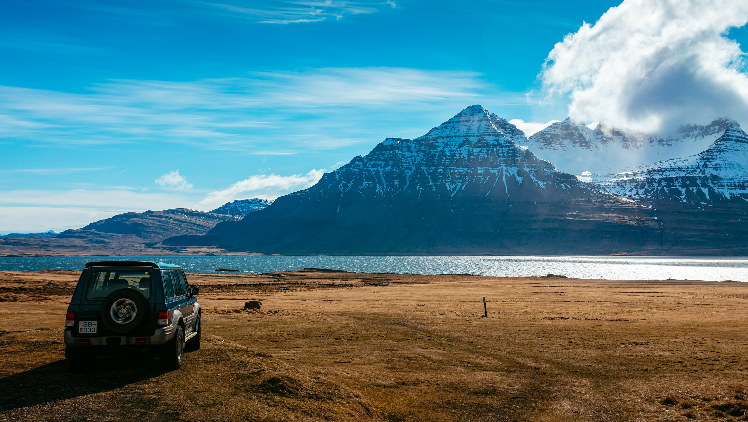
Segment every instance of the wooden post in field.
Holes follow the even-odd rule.
[[[486,297],[483,297],[484,311],[484,316],[482,317],[486,318],[488,317],[487,312]]]

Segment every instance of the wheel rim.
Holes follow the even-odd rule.
[[[110,308],[110,315],[113,321],[118,324],[123,325],[127,324],[133,321],[137,315],[137,306],[133,301],[127,298],[122,298],[115,301]]]

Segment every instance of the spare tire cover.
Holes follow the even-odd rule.
[[[123,334],[130,332],[140,327],[147,318],[149,313],[149,308],[148,303],[144,296],[138,291],[129,288],[125,288],[113,292],[107,296],[102,305],[101,314],[101,318],[104,325],[108,328],[118,333]]]

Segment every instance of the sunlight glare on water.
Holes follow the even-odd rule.
[[[503,257],[477,256],[284,256],[141,256],[134,257],[0,257],[0,270],[12,271],[65,270],[82,270],[86,262],[104,260],[128,260],[164,262],[180,265],[188,272],[212,272],[219,268],[235,269],[241,272],[260,273],[295,270],[306,268],[320,268],[358,272],[431,274],[464,274],[511,277],[528,276],[562,275],[573,278],[622,280],[674,280],[748,281],[748,258],[630,257],[605,257],[583,256],[548,257],[525,256]]]

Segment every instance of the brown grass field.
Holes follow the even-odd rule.
[[[748,420],[748,284],[680,281],[628,282],[553,278],[500,278],[465,276],[431,276],[304,271],[261,275],[191,274],[189,281],[201,285],[200,301],[203,307],[203,348],[187,354],[182,369],[165,373],[153,358],[104,357],[97,360],[92,373],[70,374],[64,361],[62,334],[66,305],[79,274],[74,272],[0,272],[0,421],[360,421],[639,421]],[[261,299],[261,311],[242,311],[245,300]],[[483,318],[483,296],[487,298],[488,318]]]

